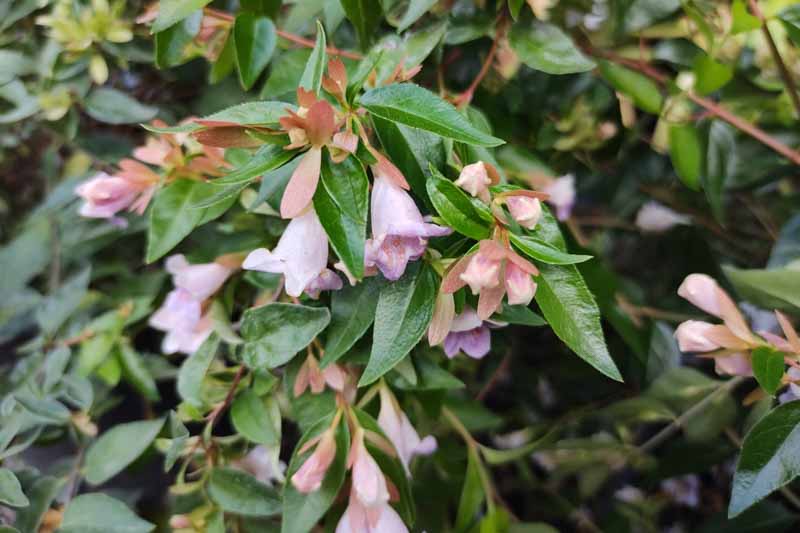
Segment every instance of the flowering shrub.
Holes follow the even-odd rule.
[[[148,5],[100,0],[23,1],[2,7],[0,69],[3,185],[0,335],[5,351],[0,373],[0,532],[311,532],[780,531],[796,523],[800,502],[792,485],[800,471],[800,338],[793,323],[800,314],[800,215],[797,208],[800,9],[793,1],[396,1],[164,0]]]

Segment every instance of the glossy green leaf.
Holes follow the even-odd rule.
[[[341,163],[333,163],[329,156],[325,155],[322,162],[320,180],[313,199],[314,208],[334,250],[355,279],[362,279],[364,272],[364,256],[369,200],[369,182],[365,171],[359,160],[354,156],[349,156]]]
[[[319,95],[323,75],[327,65],[326,42],[326,35],[321,23],[317,20],[317,34],[315,46],[307,62],[303,73],[300,79],[300,87]]]
[[[749,13],[745,0],[733,0],[731,7],[732,22],[731,31],[732,34],[736,34],[751,31],[761,27],[761,21],[755,16]]]
[[[739,269],[725,265],[723,271],[731,282],[739,295],[750,302],[767,309],[776,308],[795,313],[800,309],[800,270],[792,268],[764,269]]]
[[[155,34],[154,39],[155,58],[156,66],[163,69],[179,65],[187,60],[187,48],[199,32],[203,14],[201,10],[197,10],[189,15],[184,19],[165,30]]]
[[[150,445],[161,430],[164,424],[164,419],[141,421],[119,424],[102,434],[98,438],[87,451],[84,469],[84,477],[91,485],[98,485],[110,479],[122,471],[141,455]]]
[[[231,420],[236,431],[252,442],[272,447],[280,444],[281,430],[281,415],[275,400],[271,398],[262,399],[251,389],[246,389],[237,396],[231,406]]]
[[[123,503],[116,499],[101,493],[90,493],[77,496],[68,504],[64,512],[63,520],[57,532],[62,533],[149,533],[155,529],[154,525],[141,519]]]
[[[491,231],[478,212],[477,208],[467,194],[451,181],[445,178],[435,169],[431,168],[432,174],[427,183],[428,196],[441,218],[458,233],[477,240],[486,239]]]
[[[481,478],[483,466],[476,450],[469,449],[467,455],[467,466],[462,487],[456,518],[455,531],[467,531],[476,521],[482,508],[486,496],[483,489]]]
[[[236,16],[233,30],[236,64],[238,68],[240,83],[245,90],[249,90],[254,84],[269,63],[275,49],[277,38],[275,26],[269,17],[249,12],[243,12]]]
[[[12,507],[24,507],[28,506],[30,502],[23,492],[19,481],[13,472],[6,468],[0,468],[0,504]]]
[[[125,93],[111,88],[100,87],[94,89],[85,100],[84,104],[87,114],[96,120],[110,124],[134,124],[148,121],[155,117],[158,112],[157,108],[142,104]]]
[[[408,266],[404,275],[397,281],[387,285],[381,291],[376,309],[372,348],[368,364],[359,381],[359,386],[369,385],[390,370],[405,357],[424,335],[431,320],[438,284],[438,278],[429,266],[415,263]]]
[[[384,285],[383,280],[377,276],[372,276],[353,286],[348,286],[338,291],[333,292],[331,298],[331,321],[326,333],[325,352],[321,362],[323,367],[336,361],[348,352],[352,347],[366,332],[374,321],[379,294]]]
[[[242,320],[241,335],[245,341],[243,355],[244,362],[252,369],[272,368],[285,364],[300,350],[304,348],[320,333],[326,328],[330,320],[330,313],[327,308],[281,303],[273,303],[245,311]]]
[[[734,131],[732,127],[721,121],[714,121],[710,126],[707,143],[706,170],[703,185],[707,199],[715,218],[721,222],[724,218],[723,198],[726,180],[737,164],[737,150]]]
[[[669,147],[671,160],[676,173],[683,183],[689,188],[696,191],[700,191],[703,171],[705,149],[699,132],[693,124],[670,124],[669,129]]]
[[[207,489],[210,498],[226,512],[247,516],[274,516],[281,513],[281,502],[279,494],[272,488],[258,481],[251,475],[243,471],[230,468],[214,468],[210,474]]]
[[[509,35],[509,42],[521,61],[533,69],[556,75],[584,72],[590,71],[596,67],[596,63],[587,57],[577,48],[572,39],[556,26],[547,23],[536,21],[529,25],[523,24],[514,25]]]
[[[693,69],[696,79],[694,88],[696,92],[702,95],[706,95],[716,91],[725,86],[733,77],[733,67],[719,62],[707,55],[702,53],[696,55],[693,65]]]
[[[538,262],[554,265],[568,265],[580,263],[590,260],[593,256],[576,254],[571,254],[563,251],[550,244],[531,236],[522,236],[514,234],[510,234],[510,240],[523,254]]]
[[[657,84],[642,74],[629,69],[607,61],[599,61],[599,69],[603,76],[615,89],[632,99],[636,106],[649,113],[660,114],[663,103],[663,97]]]
[[[162,31],[177,23],[208,4],[212,0],[172,0],[159,5],[158,15],[151,28],[151,33],[157,33]]]
[[[526,306],[520,305],[509,305],[504,303],[500,312],[494,314],[492,319],[502,322],[533,327],[547,325],[547,322],[539,315]]]
[[[335,435],[336,449],[336,455],[326,473],[320,489],[308,494],[303,494],[296,490],[291,482],[287,482],[284,486],[283,497],[283,513],[281,529],[281,533],[308,533],[326,513],[334,501],[344,482],[347,469],[346,465],[349,452],[350,436],[346,423],[340,422],[337,427]],[[313,447],[302,454],[298,453],[305,443],[318,436],[330,426],[332,419],[332,415],[320,420],[305,433],[297,444],[286,473],[287,480],[296,472],[313,452]]]
[[[382,19],[382,14],[381,2],[370,0],[339,0],[347,17],[355,28],[362,49],[367,49],[371,43],[378,27]]]
[[[132,348],[129,343],[122,342],[117,352],[124,377],[142,396],[150,401],[155,402],[159,401],[160,397],[155,380],[148,369],[141,355]]]
[[[766,346],[762,346],[754,349],[751,356],[754,375],[760,386],[770,395],[774,395],[781,385],[781,380],[784,374],[784,370],[785,366],[783,353]]]
[[[197,407],[201,407],[203,403],[201,392],[203,380],[219,348],[220,343],[220,339],[218,335],[212,333],[195,352],[185,359],[179,371],[177,379],[177,389],[179,394],[183,400]]]
[[[797,46],[800,46],[800,5],[793,5],[788,7],[779,13],[778,18],[782,21],[787,33]]]
[[[504,143],[504,141],[483,132],[475,127],[449,103],[422,87],[409,83],[402,83],[371,89],[362,96],[359,103],[374,115],[390,121],[425,130],[463,143],[481,146],[496,146]]]
[[[791,482],[800,474],[800,457],[797,453],[800,443],[800,402],[789,402],[778,406],[761,419],[745,436],[733,481],[732,494],[728,509],[728,517],[735,517],[779,488]]]

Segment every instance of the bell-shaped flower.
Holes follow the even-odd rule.
[[[731,333],[746,343],[755,346],[759,342],[752,333],[743,316],[731,298],[717,283],[713,278],[704,274],[689,274],[679,288],[677,293],[697,307],[710,314],[722,319]]]
[[[309,441],[298,453],[303,453],[312,446],[316,445],[314,452],[310,455],[296,472],[291,476],[291,482],[298,491],[307,494],[315,491],[319,489],[324,479],[326,474],[336,455],[335,426],[326,430],[318,437]]]
[[[538,223],[542,213],[542,208],[540,199],[523,195],[510,195],[505,198],[505,202],[513,219],[521,226],[530,230],[534,229]]]
[[[399,515],[387,502],[375,508],[369,509],[360,502],[354,491],[351,491],[348,506],[339,521],[336,528],[335,533],[408,533],[408,529]]]
[[[181,253],[168,258],[165,265],[167,270],[173,277],[173,284],[178,288],[186,290],[198,301],[204,301],[219,290],[232,272],[229,268],[216,262],[199,264],[190,264]]]
[[[736,352],[732,354],[724,354],[714,357],[715,367],[716,373],[720,375],[747,376],[753,376],[753,370],[751,360],[747,353],[741,352]]]
[[[519,266],[513,260],[506,263],[505,274],[505,285],[507,296],[507,301],[509,305],[529,305],[535,294],[537,286],[532,277],[529,271]]]
[[[328,252],[328,241],[327,236],[313,208],[291,220],[273,251],[262,248],[255,250],[248,255],[243,264],[243,269],[283,274],[286,281],[286,293],[297,298],[327,268]]]
[[[141,191],[136,184],[122,177],[109,175],[104,172],[100,172],[87,181],[83,182],[75,189],[75,193],[85,201],[80,208],[79,215],[90,218],[112,218],[120,211],[130,207],[134,202]]]
[[[454,183],[466,191],[472,196],[479,199],[488,204],[491,200],[489,186],[499,182],[499,176],[494,168],[489,164],[480,161],[475,163],[464,166],[460,173],[458,178]]]
[[[570,217],[576,196],[575,183],[574,175],[569,174],[555,179],[547,185],[542,190],[549,195],[548,203],[556,208],[556,215],[559,220],[565,220]]]
[[[385,385],[380,388],[381,406],[378,418],[379,425],[394,446],[408,476],[410,476],[409,464],[415,455],[428,455],[434,452],[437,447],[436,439],[430,435],[421,439],[406,415],[401,409],[395,397]]]
[[[305,288],[305,293],[312,299],[318,299],[321,292],[325,291],[339,290],[344,286],[341,279],[333,270],[326,268]]]
[[[691,224],[691,220],[688,216],[680,214],[671,209],[656,202],[651,201],[644,204],[637,213],[635,223],[638,228],[646,232],[663,232],[668,230],[677,225],[686,225]]]
[[[190,292],[184,289],[176,288],[168,294],[163,304],[149,319],[149,325],[166,333],[162,343],[162,351],[167,354],[179,352],[189,354],[194,353],[212,332],[213,328],[213,322],[209,316],[202,315],[202,302],[194,298]]]
[[[471,307],[465,306],[460,314],[453,320],[450,330],[444,341],[444,351],[448,358],[454,358],[460,351],[475,359],[480,359],[489,353],[491,346],[491,338],[489,328],[485,322],[479,318],[477,314]]]
[[[386,479],[378,464],[366,448],[363,428],[357,428],[353,437],[348,462],[352,470],[352,490],[359,503],[369,511],[387,504],[390,499],[390,495]]]
[[[367,241],[365,251],[365,266],[370,267],[377,267],[388,280],[397,280],[402,276],[409,261],[417,260],[425,253],[428,237],[448,235],[452,230],[425,221],[411,197],[388,177],[382,174],[373,167],[375,178],[371,195],[371,212],[372,238]]]
[[[262,445],[258,445],[240,459],[231,464],[235,467],[250,473],[259,481],[266,484],[271,484],[275,482],[283,483],[286,464],[279,459],[280,446],[275,446],[271,448]]]

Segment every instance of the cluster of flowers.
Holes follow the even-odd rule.
[[[793,399],[800,394],[800,387],[796,384],[800,379],[800,337],[786,316],[776,310],[774,315],[785,337],[766,331],[758,331],[757,335],[752,331],[744,317],[732,299],[717,283],[713,278],[703,274],[690,274],[678,288],[678,294],[705,312],[722,320],[724,324],[714,324],[703,321],[689,320],[680,324],[675,333],[681,351],[697,353],[714,358],[716,373],[743,376],[753,376],[752,353],[756,348],[767,346],[785,355],[784,359],[789,368],[783,378],[783,383],[789,385],[789,395],[784,399]]]

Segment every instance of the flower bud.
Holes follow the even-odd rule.
[[[530,230],[534,229],[541,217],[542,209],[539,199],[520,195],[506,197],[506,204],[511,215],[518,224],[523,227]]]
[[[675,336],[678,342],[679,348],[682,352],[709,352],[720,348],[720,345],[709,339],[708,336],[716,327],[712,324],[700,321],[689,320],[684,322],[679,325],[675,332]]]
[[[331,464],[336,456],[335,428],[330,428],[322,434],[314,451],[294,474],[291,478],[291,482],[298,491],[302,493],[310,493],[319,489]]]
[[[719,299],[720,288],[716,281],[708,275],[702,274],[691,274],[685,278],[678,290],[678,295],[684,298],[697,307],[710,314],[720,318],[721,314]]]
[[[378,420],[379,425],[394,446],[408,476],[410,476],[409,466],[414,455],[428,455],[434,452],[437,447],[436,439],[429,435],[422,440],[406,415],[400,408],[397,401],[387,387],[383,386],[380,390],[381,404]]]
[[[715,369],[716,373],[722,375],[749,376],[753,376],[752,364],[747,354],[740,352],[730,355],[714,357],[715,365]]]
[[[529,305],[534,296],[537,286],[532,277],[529,273],[525,271],[512,261],[508,261],[505,270],[505,284],[507,295],[507,301],[509,305]]]
[[[479,162],[464,166],[455,184],[467,191],[470,195],[488,203],[490,199],[490,195],[488,187],[492,182],[484,162],[480,161]]]

